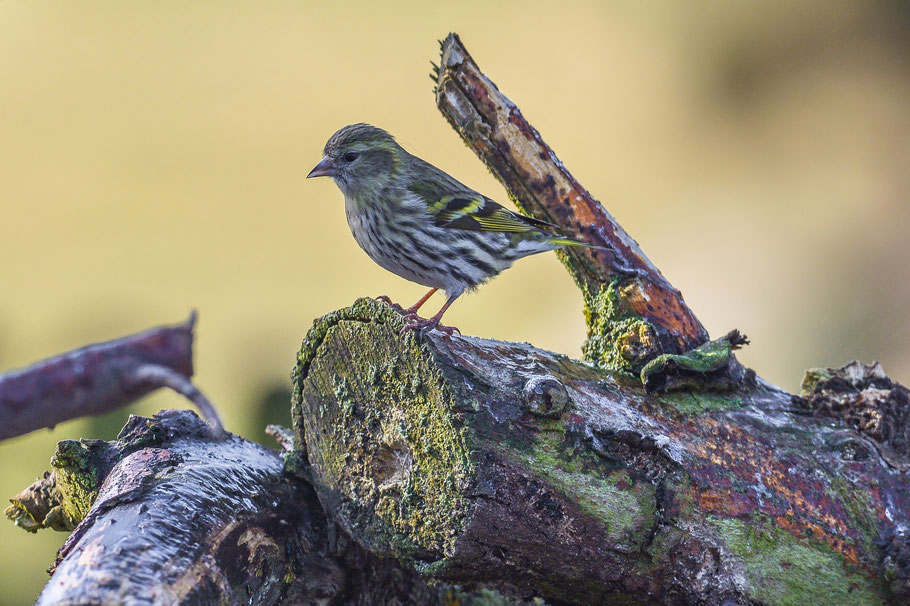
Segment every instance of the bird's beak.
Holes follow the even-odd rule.
[[[311,170],[306,178],[329,176],[334,176],[338,175],[337,169],[328,156],[324,156],[322,160]]]

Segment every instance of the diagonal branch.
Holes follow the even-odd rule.
[[[620,316],[635,317],[649,324],[654,333],[644,355],[630,364],[630,369],[639,370],[646,362],[663,353],[682,353],[708,341],[707,332],[685,303],[680,292],[673,287],[610,214],[569,172],[519,110],[481,71],[456,34],[450,34],[442,43],[441,67],[438,72],[436,94],[437,106],[453,127],[503,184],[519,208],[525,212],[557,224],[568,234],[604,248],[567,251],[562,259],[585,295],[588,311],[588,327],[592,336],[603,336]],[[620,300],[621,308],[612,308],[608,312],[597,298],[612,286]],[[595,348],[588,347],[589,357],[601,358]],[[610,314],[609,322],[603,323],[605,313]]]

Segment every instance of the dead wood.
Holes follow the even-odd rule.
[[[125,406],[163,386],[173,389],[194,403],[210,423],[216,435],[221,435],[223,428],[214,407],[189,380],[193,373],[192,353],[193,333],[196,316],[194,312],[185,323],[174,326],[164,326],[114,340],[90,345],[41,361],[29,367],[0,375],[0,440],[24,434],[41,428],[52,428],[57,424],[77,417],[101,414]]]

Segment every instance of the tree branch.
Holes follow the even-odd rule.
[[[217,436],[224,431],[215,409],[189,380],[193,373],[192,353],[193,333],[196,317],[195,311],[184,324],[162,327],[110,341],[94,344],[44,360],[24,369],[0,375],[0,440],[24,434],[42,428],[52,428],[58,423],[78,417],[100,414],[125,406],[161,387],[170,387],[196,404]]]
[[[524,603],[541,597],[555,604],[662,603],[668,604],[905,603],[910,599],[910,465],[910,393],[875,366],[854,365],[811,372],[799,399],[753,378],[736,363],[731,351],[745,342],[735,330],[713,343],[674,290],[608,214],[576,183],[518,111],[482,74],[454,35],[445,42],[437,96],[448,118],[507,185],[521,206],[608,250],[574,252],[565,261],[584,292],[588,316],[587,364],[521,344],[431,333],[423,340],[401,333],[403,318],[386,305],[366,298],[315,321],[301,348],[294,371],[293,432],[270,429],[287,451],[280,455],[234,436],[215,442],[191,412],[164,412],[151,419],[132,418],[116,441],[62,441],[51,463],[55,469],[13,501],[17,524],[77,529],[61,550],[56,570],[39,603],[121,602],[128,597],[156,603]],[[138,376],[166,383],[172,376],[146,370]],[[645,386],[675,386],[673,393],[647,394]]]
[[[564,253],[564,262],[585,295],[588,310],[589,346],[585,349],[589,357],[608,366],[639,371],[650,360],[662,353],[682,353],[706,342],[707,332],[685,303],[680,292],[670,284],[617,222],[569,172],[518,109],[481,71],[456,34],[450,34],[442,44],[441,64],[437,76],[436,101],[439,109],[462,138],[503,184],[519,208],[529,214],[557,224],[567,233],[605,249],[572,249]],[[617,322],[628,328],[630,316],[647,323],[647,334],[642,334],[641,326],[623,331],[639,350],[633,357],[612,354],[599,338],[615,330]],[[616,306],[607,306],[599,299],[607,289],[612,289]]]
[[[56,499],[50,507],[84,512],[81,520],[58,553],[53,576],[40,595],[37,604],[117,604],[122,603],[177,604],[472,604],[477,597],[497,597],[495,591],[479,595],[445,584],[432,584],[394,561],[375,557],[338,530],[326,515],[311,485],[283,474],[280,454],[235,436],[213,441],[208,428],[190,411],[164,411],[151,418],[132,417],[115,442],[89,441],[61,444],[55,457]],[[67,482],[95,488],[90,494],[64,488]]]

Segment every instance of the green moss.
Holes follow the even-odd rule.
[[[864,540],[860,542],[870,546],[880,543],[879,520],[876,514],[877,506],[869,490],[852,483],[848,478],[837,474],[832,474],[830,487],[827,491],[835,502],[840,502],[849,514],[851,530],[859,531]]]
[[[708,520],[733,553],[742,560],[749,585],[747,591],[750,598],[760,603],[803,606],[824,600],[828,604],[849,605],[881,604],[887,601],[884,589],[862,574],[859,569],[846,563],[842,556],[830,550],[829,546],[819,543],[808,545],[770,522],[756,530],[755,521],[747,523],[731,518],[723,519],[709,516]]]
[[[648,530],[652,526],[656,509],[655,489],[650,483],[635,481],[624,468],[613,469],[585,451],[576,451],[565,440],[562,431],[539,432],[534,442],[510,448],[507,454],[529,468],[575,502],[588,514],[600,522],[609,541],[614,542],[643,544]]]
[[[597,292],[585,291],[585,316],[588,329],[588,337],[583,347],[583,352],[586,359],[600,367],[623,372],[636,373],[652,358],[661,352],[654,327],[626,307],[623,301],[622,288],[616,279],[606,286],[601,286]]]
[[[56,451],[51,460],[51,465],[56,471],[56,489],[60,497],[61,517],[58,511],[56,518],[61,518],[70,531],[87,515],[98,493],[102,479],[101,470],[94,447],[98,440],[64,440],[58,442]]]
[[[664,354],[651,361],[643,368],[641,373],[643,378],[655,372],[659,372],[665,369],[669,364],[673,364],[682,369],[698,373],[705,373],[719,368],[729,361],[733,349],[728,339],[719,339],[704,344],[681,355],[671,354]]]
[[[556,485],[568,493],[587,512],[603,523],[609,541],[632,541],[638,543],[642,542],[643,536],[653,521],[655,510],[654,489],[650,484],[636,483],[629,488],[619,489],[615,480],[600,477],[594,474],[566,472],[556,469],[549,475]]]
[[[647,391],[676,391],[686,389],[705,391],[728,391],[734,389],[747,380],[747,375],[735,362],[733,351],[749,343],[748,339],[737,330],[733,330],[724,336],[696,347],[682,354],[661,354],[652,359],[641,369],[640,378]]]
[[[397,337],[403,320],[385,305],[369,299],[360,299],[351,307],[318,319],[301,348],[295,373],[295,403],[293,413],[295,432],[307,434],[314,481],[338,497],[342,515],[354,535],[374,549],[412,557],[440,556],[451,552],[462,523],[467,505],[462,495],[474,473],[466,444],[466,431],[452,413],[451,394],[431,357],[413,336]],[[338,366],[337,359],[375,359],[365,373],[357,368]],[[333,353],[319,356],[320,347],[331,348]]]
[[[305,456],[305,452],[298,450],[282,451],[283,469],[283,473],[291,476],[309,480],[310,478],[310,471],[308,463]]]
[[[717,411],[737,409],[743,407],[745,400],[742,396],[734,393],[720,393],[693,391],[676,391],[654,396],[661,403],[674,409],[683,414],[697,414],[707,411]]]
[[[118,441],[127,445],[130,452],[144,448],[157,446],[164,442],[166,438],[166,431],[156,417],[148,418],[135,415],[130,415],[129,419],[120,432],[117,437]]]
[[[835,370],[830,368],[814,368],[807,369],[801,383],[801,397],[807,398],[814,394],[819,384],[831,379],[835,375]]]

